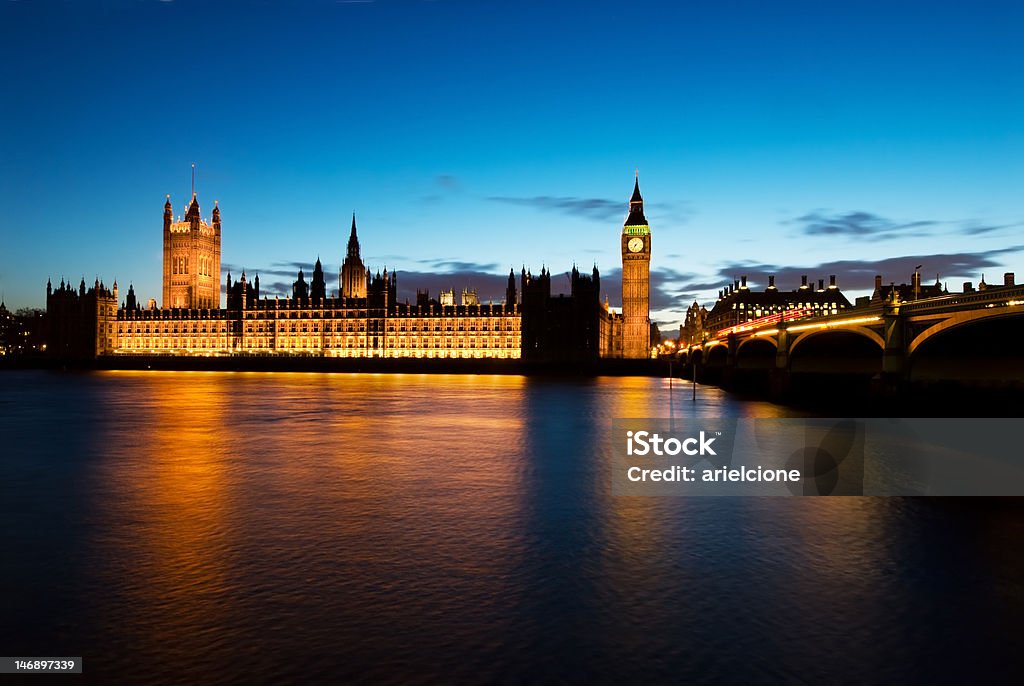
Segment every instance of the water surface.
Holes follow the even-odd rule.
[[[9,371],[0,375],[0,588],[3,600],[0,655],[82,655],[87,676],[155,683],[435,682],[468,681],[851,682],[960,678],[1016,663],[1024,616],[1024,517],[1014,501],[898,498],[623,498],[610,495],[608,431],[613,417],[786,415],[786,409],[701,387],[695,404],[687,387],[647,377],[544,381],[513,376],[132,372],[78,374]]]

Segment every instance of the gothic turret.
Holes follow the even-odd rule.
[[[201,223],[200,212],[200,208],[195,191],[193,191],[192,199],[186,211],[185,217],[185,221],[190,224],[192,230],[198,231]]]
[[[513,269],[511,267],[507,283],[505,301],[506,306],[509,307],[516,305],[517,301],[516,292],[515,277]]]
[[[130,311],[138,310],[137,300],[133,285],[134,284],[130,283],[129,290],[126,297],[126,301],[125,308]]]
[[[170,197],[169,193],[166,197],[166,201],[164,206],[163,221],[163,226],[165,233],[169,231],[173,220],[173,209],[170,201]]]
[[[314,268],[310,290],[310,296],[313,302],[317,303],[322,300],[326,299],[326,286],[321,262],[318,256]]]
[[[303,271],[300,269],[298,273],[298,278],[293,284],[293,298],[300,300],[306,300],[309,296],[309,291],[307,282],[305,280]]]
[[[347,246],[347,257],[359,259],[360,257],[360,247],[357,234],[355,214],[353,212],[350,233],[350,235]]]
[[[213,210],[212,217],[212,224],[216,234],[220,236],[221,226],[221,219],[218,201],[215,200],[215,206]]]
[[[367,298],[367,287],[371,277],[360,256],[360,247],[357,235],[355,217],[353,212],[350,234],[347,247],[346,256],[341,268],[339,276],[339,290],[341,298]]]

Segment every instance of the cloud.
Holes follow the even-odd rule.
[[[418,202],[424,205],[436,205],[442,203],[447,195],[461,192],[462,186],[459,180],[455,175],[449,174],[440,174],[435,176],[433,181],[434,185],[438,190],[419,197]]]
[[[549,211],[555,211],[570,215],[603,222],[617,217],[625,216],[626,205],[622,201],[597,198],[562,197],[552,196],[517,197],[498,196],[486,197],[487,201],[527,207]]]
[[[939,226],[941,222],[930,220],[920,220],[902,223],[893,221],[876,214],[865,211],[853,211],[841,214],[827,214],[819,209],[786,222],[797,225],[804,234],[810,235],[862,237],[889,235],[894,234],[916,236],[928,235],[928,231],[920,231],[920,229],[929,229]]]
[[[936,274],[944,281],[948,278],[977,278],[983,270],[1001,266],[1003,262],[1000,258],[1005,255],[1024,251],[1024,244],[972,253],[967,252],[910,255],[873,260],[841,260],[803,266],[787,266],[748,262],[735,262],[722,265],[717,273],[720,281],[685,284],[687,288],[696,291],[717,290],[743,275],[748,275],[752,289],[766,287],[768,274],[776,275],[776,285],[782,290],[792,290],[800,285],[802,274],[815,281],[835,274],[841,290],[873,290],[875,274],[881,275],[884,282],[908,283],[916,265],[922,265],[923,279],[927,281],[927,275]]]
[[[487,201],[532,208],[543,211],[557,212],[603,223],[624,218],[628,208],[625,201],[599,198],[584,198],[565,196],[536,196],[530,197],[488,196]],[[656,210],[661,222],[671,224],[684,224],[689,222],[694,215],[694,211],[683,203],[676,203],[657,202],[644,205],[649,210]]]
[[[440,260],[428,259],[426,260],[416,260],[418,263],[429,266],[434,269],[443,272],[458,272],[462,271],[471,272],[495,272],[500,269],[498,263],[483,263],[449,260]]]
[[[1021,227],[1022,223],[1017,223],[995,225],[984,225],[976,223],[966,223],[962,229],[962,233],[971,236],[975,236],[982,235],[1006,229]]]
[[[430,297],[436,299],[442,290],[455,290],[457,300],[463,288],[475,289],[481,302],[500,302],[504,300],[508,274],[502,272],[502,267],[496,263],[487,263],[452,260],[428,260],[415,261],[425,266],[426,270],[398,271],[398,290],[397,294],[399,301],[408,300],[415,303],[417,289],[428,291]],[[516,272],[516,281],[517,293],[519,288],[518,272]]]
[[[244,269],[247,280],[252,281],[256,276],[260,276],[260,296],[272,298],[276,295],[283,297],[290,297],[293,283],[297,278],[299,269],[303,271],[306,282],[310,283],[315,266],[314,263],[295,261],[272,262],[269,267],[242,266],[228,263],[222,263],[222,275],[231,274],[233,280],[237,280]],[[337,289],[339,275],[337,271],[330,270],[322,263],[328,294]]]
[[[460,270],[451,272],[435,272],[399,271],[397,295],[399,301],[415,302],[417,290],[427,290],[430,298],[437,299],[442,290],[454,290],[457,302],[463,288],[475,289],[481,302],[500,302],[504,300],[508,274],[504,275],[475,270]],[[516,280],[517,293],[519,288],[518,274]]]
[[[927,237],[937,235],[977,236],[1022,226],[1024,222],[993,224],[982,222],[976,219],[939,221],[930,219],[901,222],[895,221],[871,212],[861,210],[830,214],[820,209],[782,223],[797,226],[801,233],[812,236],[863,238],[869,237],[876,241],[910,237]]]
[[[264,284],[261,279],[260,292],[260,299],[265,298],[272,299],[276,296],[285,297],[291,297],[293,285],[293,281],[272,281]],[[327,290],[330,294],[330,289]]]
[[[460,186],[458,179],[454,175],[448,174],[440,174],[435,177],[435,182],[438,187],[451,191],[459,190]]]

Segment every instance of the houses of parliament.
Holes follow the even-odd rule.
[[[116,281],[109,287],[97,279],[92,286],[46,283],[51,355],[71,359],[116,356],[315,356],[349,358],[427,358],[570,360],[650,357],[649,295],[651,238],[637,176],[621,235],[623,311],[614,313],[602,299],[597,266],[587,275],[572,267],[569,294],[552,295],[550,270],[543,268],[537,276],[523,267],[518,279],[510,269],[503,303],[481,304],[473,291],[464,291],[458,304],[450,290],[434,300],[427,291],[416,289],[416,302],[398,302],[396,271],[373,272],[363,262],[354,214],[335,294],[329,297],[324,272],[319,258],[309,278],[300,269],[289,298],[261,294],[259,276],[225,277],[226,307],[221,307],[221,211],[216,202],[209,220],[203,219],[195,189],[182,217],[175,218],[169,195],[163,208],[163,260],[162,303],[141,304],[132,285],[121,302]]]

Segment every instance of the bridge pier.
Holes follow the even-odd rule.
[[[789,355],[790,337],[789,333],[784,325],[780,325],[776,338],[776,348],[775,365],[770,378],[770,387],[771,399],[775,401],[783,401],[789,398],[792,386],[789,364]]]
[[[900,314],[900,305],[899,301],[886,302],[883,308],[883,332],[884,346],[882,358],[882,372],[873,390],[883,395],[898,395],[906,386],[907,373],[905,333],[905,323]]]

